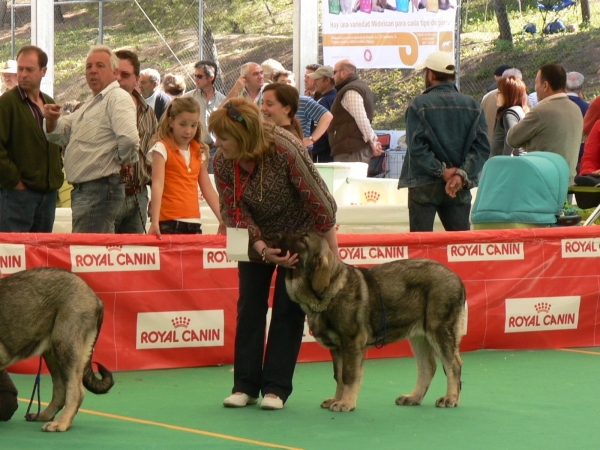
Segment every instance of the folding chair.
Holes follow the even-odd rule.
[[[563,23],[560,19],[561,15],[570,10],[575,8],[577,4],[577,0],[538,0],[537,7],[540,11],[542,18],[542,33],[551,34],[561,31],[565,31],[565,27]],[[551,15],[549,21],[548,18],[549,13]]]

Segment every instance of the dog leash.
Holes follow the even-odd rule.
[[[25,417],[27,421],[36,421],[40,414],[41,404],[40,396],[41,390],[41,380],[42,360],[42,356],[40,356],[40,359],[38,371],[34,385],[31,397],[27,410]],[[36,392],[37,390],[37,395],[38,409],[37,413],[34,417],[29,414],[31,407],[33,403]]]
[[[382,306],[382,310],[381,323],[379,330],[378,330],[375,342],[375,348],[380,349],[385,345],[386,333],[386,311],[384,302],[381,289],[381,286],[377,283],[379,290],[380,298]],[[382,335],[383,332],[383,337]]]

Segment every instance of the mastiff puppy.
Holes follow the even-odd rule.
[[[9,365],[36,355],[42,355],[51,374],[53,386],[52,398],[47,408],[38,415],[31,413],[27,420],[47,421],[41,428],[45,431],[67,431],[83,400],[85,392],[83,387],[96,394],[107,393],[114,383],[111,373],[101,365],[97,364],[101,379],[96,378],[91,365],[92,352],[103,322],[103,303],[83,280],[71,272],[56,268],[36,268],[16,273],[0,280],[0,375],[8,376],[4,369]],[[58,419],[54,420],[55,415],[64,408]]]
[[[417,382],[413,391],[396,399],[397,405],[420,405],[426,393],[436,370],[435,354],[439,355],[447,377],[447,394],[436,401],[437,407],[454,407],[458,405],[461,387],[461,370],[462,362],[459,352],[465,312],[465,287],[457,275],[440,263],[426,259],[397,260],[367,269],[345,264],[331,251],[325,238],[313,232],[279,236],[273,245],[284,253],[298,254],[299,261],[295,269],[287,272],[286,285],[289,295],[307,314],[309,326],[317,341],[331,351],[337,385],[335,396],[322,401],[321,407],[336,411],[351,411],[355,409],[362,378],[365,351],[369,347],[408,338],[417,361]]]

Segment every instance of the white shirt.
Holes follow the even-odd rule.
[[[195,89],[184,94],[184,97],[192,97],[200,104],[200,121],[202,126],[203,138],[203,142],[212,146],[214,139],[208,132],[208,119],[211,113],[216,110],[226,97],[225,95],[214,89],[214,95],[209,101],[201,89]]]
[[[71,114],[60,117],[53,132],[46,134],[48,141],[66,147],[64,161],[65,172],[70,183],[81,183],[99,179],[119,172],[122,164],[131,164],[138,161],[139,138],[137,126],[136,107],[131,95],[120,87],[116,80],[98,94],[85,101],[80,108]],[[44,119],[44,131],[46,126]]]
[[[144,99],[149,106],[153,109],[155,109],[155,104],[157,93],[159,92],[157,88],[156,92],[155,90],[152,95],[146,99]]]

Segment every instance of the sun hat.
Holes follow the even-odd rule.
[[[334,74],[334,70],[333,67],[329,66],[321,66],[314,72],[310,74],[308,74],[308,77],[312,79],[318,79],[324,77],[333,78]]]
[[[16,74],[17,72],[17,64],[16,60],[7,60],[3,67],[0,71],[0,73],[5,73]]]
[[[451,74],[455,74],[455,63],[451,54],[450,53],[438,51],[439,52],[434,52],[428,55],[424,62],[417,63],[414,68],[417,70],[421,70],[427,68],[436,72]]]

